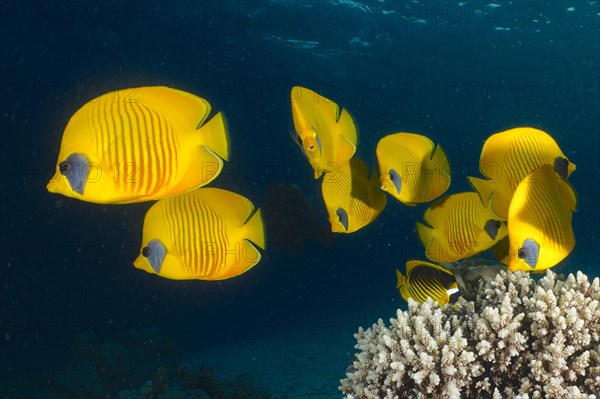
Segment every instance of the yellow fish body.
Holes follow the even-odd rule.
[[[210,182],[221,172],[223,161],[228,159],[228,143],[225,122],[220,112],[206,122],[211,110],[210,104],[206,100],[186,92],[166,87],[157,86],[126,89],[105,94],[85,104],[70,119],[63,134],[55,175],[47,185],[48,191],[94,203],[131,203],[158,199],[194,189]]]
[[[545,164],[553,165],[558,174],[566,178],[575,170],[576,166],[568,160],[553,138],[545,132],[534,128],[526,127],[519,127],[491,135],[486,141],[481,152],[479,167],[481,173],[488,179],[481,179],[473,177],[468,178],[471,184],[480,195],[484,203],[489,204],[491,211],[501,219],[506,220],[508,216],[508,210],[511,198],[516,188],[521,181],[538,167]]]
[[[424,261],[411,260],[406,263],[406,276],[396,269],[397,287],[401,296],[406,300],[409,298],[422,303],[429,297],[438,302],[443,306],[448,303],[451,295],[458,292],[458,286],[453,273],[441,266]]]
[[[572,213],[577,207],[577,197],[575,191],[567,181],[556,173],[551,165],[542,165],[522,181],[516,189],[509,207],[508,222],[508,232],[510,244],[509,269],[513,271],[540,271],[555,266],[571,252],[575,244],[575,239],[572,227]]]
[[[452,262],[462,259],[471,257],[490,248],[507,235],[506,224],[500,220],[482,203],[478,194],[474,192],[464,192],[445,197],[437,201],[425,211],[423,218],[428,225],[417,222],[416,229],[420,239],[426,251],[426,256],[431,260],[439,262]]]
[[[177,280],[189,279],[212,280],[220,280],[235,277],[247,271],[260,261],[261,255],[257,247],[264,249],[265,245],[264,228],[260,210],[254,211],[254,206],[248,199],[235,193],[215,188],[201,188],[194,191],[160,200],[149,209],[144,220],[142,246],[140,254],[134,262],[135,267],[166,278]]]
[[[344,109],[340,110],[336,103],[307,88],[296,86],[291,89],[291,102],[294,125],[304,153],[314,170],[315,180],[323,174],[337,169],[349,161],[356,151],[357,141],[357,130],[351,115]]]
[[[436,146],[429,138],[421,135],[402,132],[386,136],[379,141],[376,152],[380,170],[381,188],[403,203],[409,205],[431,201],[444,193],[448,189],[451,180],[449,163],[446,154],[440,146]]]
[[[386,200],[385,194],[379,190],[378,178],[375,172],[369,179],[369,168],[361,159],[353,158],[335,171],[325,174],[322,184],[322,194],[328,213],[332,232],[345,233],[352,233],[371,223],[381,212],[385,206]]]

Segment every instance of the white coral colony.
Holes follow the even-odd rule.
[[[600,399],[600,278],[595,278],[591,283],[581,271],[562,280],[549,269],[545,276],[537,282],[524,272],[502,272],[493,280],[481,285],[472,302],[462,298],[453,306],[440,307],[437,302],[428,301],[422,304],[409,300],[408,311],[398,311],[390,326],[386,326],[381,319],[368,330],[360,329],[356,335],[358,352],[354,361],[340,387],[346,399],[372,398],[403,399],[515,398]]]

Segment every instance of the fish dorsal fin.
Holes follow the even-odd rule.
[[[235,225],[242,226],[254,212],[254,205],[246,198],[233,192],[217,188],[201,188],[187,194],[193,196],[203,201],[213,209],[216,213],[220,215],[225,219],[234,221]]]
[[[152,106],[160,109],[168,117],[170,121],[179,123],[187,130],[195,130],[202,125],[210,113],[211,107],[209,103],[204,99],[193,94],[180,90],[164,86],[150,86],[133,89],[127,89],[132,92],[131,99],[140,101],[145,105]]]

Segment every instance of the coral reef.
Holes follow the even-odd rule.
[[[389,328],[380,320],[367,330],[360,328],[356,335],[358,352],[340,387],[346,399],[395,398],[471,398],[475,397],[529,399],[541,398],[600,399],[600,280],[596,277],[591,283],[581,271],[563,280],[549,270],[538,282],[525,272],[501,272],[494,280],[481,284],[474,299],[469,301],[462,298],[454,305],[441,306],[431,300],[422,304],[410,300],[408,311],[398,310],[396,319],[391,319]]]

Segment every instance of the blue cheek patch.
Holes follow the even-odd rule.
[[[340,222],[344,228],[345,231],[349,230],[348,229],[348,222],[349,224],[348,216],[347,212],[343,209],[342,208],[338,208],[336,211],[336,215],[338,216],[339,223]]]
[[[518,257],[524,260],[533,270],[537,265],[539,257],[539,252],[540,248],[538,243],[532,239],[528,238],[524,240],[523,245],[518,252]]]
[[[166,249],[160,240],[151,240],[142,250],[142,254],[148,261],[154,271],[159,274],[163,264],[166,253]]]
[[[399,196],[402,186],[402,180],[399,174],[394,169],[390,169],[389,172],[389,177],[393,184],[395,188],[397,196],[398,194]]]
[[[67,179],[72,190],[78,194],[83,195],[88,176],[90,169],[90,165],[87,159],[84,155],[76,153],[72,153],[63,163],[68,165],[68,171],[64,175]]]

